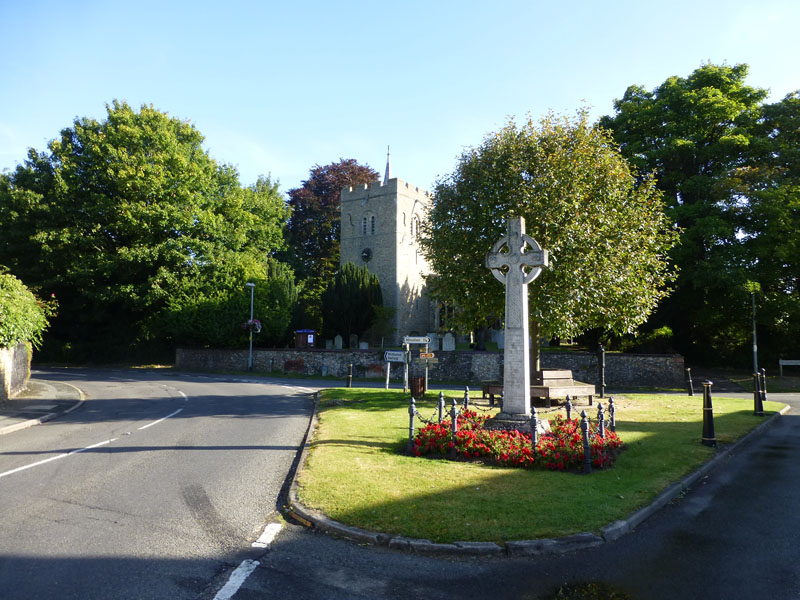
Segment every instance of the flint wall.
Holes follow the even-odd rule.
[[[383,350],[261,349],[253,349],[254,372],[301,373],[307,375],[329,375],[345,378],[351,363],[355,377],[385,377]],[[678,355],[618,354],[607,352],[605,381],[608,388],[647,387],[684,387],[684,359]],[[447,382],[468,382],[475,385],[484,380],[500,380],[502,372],[503,353],[472,351],[435,352],[439,363],[432,366],[429,372],[430,379]],[[176,354],[176,368],[191,371],[247,371],[249,350],[199,349],[180,348]],[[541,361],[543,369],[570,369],[575,380],[595,384],[599,383],[597,355],[592,353],[566,352],[543,352]],[[391,378],[402,377],[402,363],[392,363]],[[420,374],[424,372],[412,365],[411,375]]]

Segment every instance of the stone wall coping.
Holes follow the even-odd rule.
[[[399,350],[401,346],[383,348],[353,349],[344,348],[340,349],[332,348],[298,348],[292,347],[276,348],[254,347],[253,351],[282,352],[336,353],[382,353],[388,350]],[[684,357],[679,354],[631,353],[620,352],[606,352],[606,358],[619,356],[630,357],[661,358],[671,358],[680,359]],[[185,351],[246,352],[247,348],[213,348],[191,347],[180,347],[179,350]],[[596,357],[596,352],[586,351],[549,351],[542,353],[543,357],[549,355],[582,356]],[[450,351],[442,350],[434,351],[438,353],[455,353],[489,355],[503,355],[502,351],[477,350],[469,349],[467,350],[454,350]]]

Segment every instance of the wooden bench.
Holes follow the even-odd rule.
[[[570,370],[546,370],[539,373],[530,387],[530,399],[541,398],[546,400],[549,407],[551,399],[566,399],[567,395],[572,399],[582,396],[587,396],[589,405],[593,405],[593,398],[595,394],[595,385],[574,381]],[[495,405],[495,396],[500,396],[503,392],[503,384],[495,381],[481,381],[482,396],[484,400],[489,395],[490,406]]]
[[[800,360],[791,360],[779,359],[779,375],[783,378],[783,366],[800,366]]]

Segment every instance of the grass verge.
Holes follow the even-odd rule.
[[[399,391],[336,388],[322,391],[319,413],[319,425],[312,442],[307,464],[299,477],[299,498],[306,506],[318,509],[337,521],[371,530],[442,542],[465,541],[506,541],[560,536],[585,531],[594,531],[648,504],[665,488],[713,457],[715,450],[700,444],[702,429],[702,397],[630,394],[616,397],[617,430],[627,447],[612,469],[594,472],[591,476],[549,471],[514,469],[481,464],[411,457],[400,452],[408,440],[408,405],[406,395]],[[752,400],[714,398],[715,429],[719,445],[732,443],[765,420],[752,414]],[[427,417],[434,414],[436,401],[431,398],[417,402],[418,411]],[[769,401],[765,408],[771,415],[784,405]],[[461,392],[445,392],[446,397],[464,398]]]
[[[770,393],[795,393],[800,392],[800,376],[776,376],[768,375],[766,385],[768,398]],[[739,376],[731,378],[732,381],[741,387],[744,392],[752,392],[754,387],[753,376]]]

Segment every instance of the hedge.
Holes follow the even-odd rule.
[[[30,342],[38,349],[42,340],[42,334],[48,325],[48,317],[53,313],[53,307],[39,301],[29,289],[18,279],[9,273],[4,267],[0,266],[0,347],[14,347],[21,342]]]

